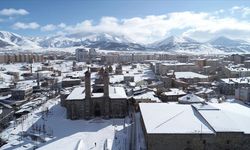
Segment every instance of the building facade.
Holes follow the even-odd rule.
[[[65,106],[67,110],[67,118],[72,119],[90,119],[95,117],[112,118],[120,118],[125,117],[128,113],[128,104],[127,97],[125,91],[123,87],[113,87],[109,85],[109,74],[107,70],[99,72],[99,81],[101,82],[95,83],[92,88],[91,81],[91,74],[89,70],[85,72],[85,87],[79,87],[74,89],[70,95],[66,98],[65,102]]]

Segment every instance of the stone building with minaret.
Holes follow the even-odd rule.
[[[84,87],[76,87],[67,97],[64,103],[67,111],[67,119],[89,119],[97,117],[108,118],[120,118],[125,117],[128,113],[128,99],[124,88],[122,87],[111,86],[109,83],[109,73],[108,68],[104,69],[102,68],[95,76],[95,80],[91,82],[91,74],[90,70],[85,71],[85,76]]]

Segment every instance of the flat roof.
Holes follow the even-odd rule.
[[[206,119],[216,132],[241,132],[241,131],[237,126],[233,120],[228,116],[227,115],[227,114],[220,110],[212,109],[214,110],[200,109],[199,111],[202,116]]]
[[[110,83],[118,83],[124,81],[124,75],[111,75],[110,78]]]
[[[226,66],[224,67],[231,71],[236,72],[249,72],[250,70],[249,68],[247,68],[239,66]]]
[[[192,108],[191,105],[186,105],[171,103],[140,103],[139,105],[144,123],[147,133],[152,134],[156,133],[163,134],[171,134],[175,133],[180,134],[198,134],[203,133],[210,134],[214,134],[213,130],[205,120],[199,114],[199,113]]]
[[[235,128],[245,133],[246,134],[250,134],[250,107],[243,104],[235,103],[237,102],[229,103],[231,102],[227,102],[225,103],[209,103],[213,106],[220,109],[232,122],[230,124],[224,123],[220,121],[218,124],[228,125],[229,126],[234,125],[234,129]]]
[[[160,65],[169,66],[193,66],[196,64],[192,63],[185,63],[175,62],[171,62],[169,63],[163,63]]]
[[[185,95],[186,94],[183,90],[175,88],[170,88],[169,91],[163,93],[168,96],[179,95]]]
[[[220,80],[224,82],[224,83],[231,84],[239,83],[246,84],[250,84],[250,77],[243,77],[239,78],[225,78]]]
[[[146,99],[157,102],[161,102],[161,100],[157,97],[156,97],[154,92],[153,91],[149,91],[135,96],[132,97],[136,100],[146,100]]]
[[[11,91],[24,91],[33,89],[34,88],[30,85],[26,84],[19,84],[15,87],[17,88],[11,89]]]
[[[208,134],[224,132],[241,132],[246,134],[250,134],[250,109],[248,106],[238,103],[225,102],[221,103],[210,103],[198,104],[186,105],[174,103],[141,103],[139,104],[143,120],[147,133],[151,134],[155,133],[166,134],[178,133],[181,134],[202,134],[200,133]]]
[[[127,97],[124,87],[116,87],[110,86],[109,89],[109,97],[112,99],[126,99]]]
[[[127,97],[124,87],[117,87],[109,86],[109,97],[112,99],[126,99]],[[76,87],[68,96],[66,99],[67,100],[84,100],[85,98],[85,87]],[[90,93],[92,94],[91,96],[92,98],[96,98],[103,97],[104,95],[104,93]]]
[[[208,78],[208,76],[200,74],[193,72],[175,72],[175,75],[177,79],[184,78],[188,79],[193,78]]]
[[[205,102],[205,99],[201,98],[202,97],[197,96],[194,94],[188,94],[184,96],[178,98],[179,103],[187,104],[192,103],[201,103]]]
[[[85,87],[78,87],[74,88],[74,89],[66,99],[67,100],[81,100],[85,99]]]

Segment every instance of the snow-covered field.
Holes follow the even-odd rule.
[[[114,149],[119,149],[123,150],[128,149],[129,142],[127,134],[129,134],[127,122],[130,122],[128,118],[124,119],[113,119],[105,120],[98,118],[86,121],[87,120],[72,120],[66,119],[66,111],[59,103],[59,99],[52,99],[45,103],[44,105],[25,116],[20,120],[24,120],[17,125],[14,125],[14,123],[1,134],[1,137],[8,140],[8,144],[7,144],[0,148],[5,150],[16,149],[31,149],[35,147],[42,150],[48,150],[63,149],[67,150],[82,149],[93,149],[99,150],[103,149],[104,142],[108,139],[113,142],[110,143]]]

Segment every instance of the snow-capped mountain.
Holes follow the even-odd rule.
[[[179,53],[190,53],[211,54],[216,53],[235,52],[239,52],[243,53],[250,52],[250,45],[248,42],[241,40],[234,40],[224,37],[219,37],[217,38],[204,43],[200,42],[197,41],[188,37],[180,36],[182,37],[171,36],[158,42],[152,44],[148,46],[152,48],[153,49],[163,51]]]
[[[186,44],[193,43],[200,43],[188,37],[182,36],[183,37],[169,36],[171,37],[167,37],[167,38],[155,43],[155,44],[159,46],[170,45],[181,44],[188,43]]]
[[[81,45],[81,41],[79,39],[69,38],[65,36],[54,36],[52,37],[47,37],[36,39],[36,40],[39,45],[39,46],[47,48],[51,47],[54,48],[61,48],[70,47],[79,46]]]
[[[17,47],[15,48],[22,46],[20,47],[27,48],[39,48],[39,46],[34,42],[25,37],[9,32],[5,31],[0,31],[0,48],[13,47]]]
[[[133,41],[123,36],[112,35],[108,34],[104,33],[106,34],[96,34],[85,37],[82,40],[82,44],[87,47],[96,48],[107,50],[145,50],[145,47],[139,44],[130,41]]]
[[[40,47],[47,48],[63,48],[79,46],[84,46],[92,48],[97,48],[105,50],[143,50],[146,48],[145,47],[139,44],[131,42],[131,41],[123,36],[118,36],[104,33],[96,34],[90,34],[85,36],[73,35],[74,34],[68,35],[60,35],[48,37],[35,37],[31,38],[25,37],[9,32],[4,31],[0,31],[0,48],[8,48],[6,47],[15,48],[42,48]]]
[[[198,49],[201,44],[201,43],[198,42],[188,37],[181,37],[171,36],[158,42],[156,42],[150,45],[150,47],[151,47],[158,50],[165,51],[173,51],[185,49]]]
[[[210,43],[211,45],[222,46],[237,46],[247,43],[246,41],[240,40],[234,40],[223,36],[219,36],[221,37],[218,37],[207,42]]]
[[[119,36],[103,33],[99,34],[91,34],[83,36],[76,35],[70,34],[72,35],[65,35],[50,37],[38,40],[39,45],[43,47],[55,47],[62,48],[66,47],[83,46],[93,48],[97,48],[107,50],[141,50],[145,49],[144,47],[139,44],[138,44],[131,42],[123,36]]]
[[[207,43],[212,45],[213,47],[225,52],[249,52],[250,50],[250,44],[247,42],[243,40],[235,40],[225,37],[221,36],[221,37],[216,38],[209,41]]]
[[[93,42],[105,41],[107,42],[124,43],[129,43],[132,41],[124,36],[114,35],[113,33],[113,35],[105,33],[96,33],[94,34],[81,35],[77,34],[71,34],[67,35],[67,37],[72,38],[81,39],[83,41],[87,40]]]
[[[177,53],[191,53],[210,54],[217,53],[234,52],[250,53],[250,43],[242,40],[236,40],[230,39],[226,37],[220,37],[216,38],[204,43],[195,40],[188,37],[182,36],[181,37],[171,36],[157,42],[148,45],[140,44],[134,42],[130,39],[124,36],[117,35],[104,33],[99,33],[79,34],[73,34],[59,35],[47,37],[26,37],[13,33],[5,31],[0,31],[0,50],[9,49],[21,49],[19,50],[26,49],[53,48],[66,48],[82,46],[90,48],[95,48],[105,50],[129,51],[136,50],[161,51]]]

